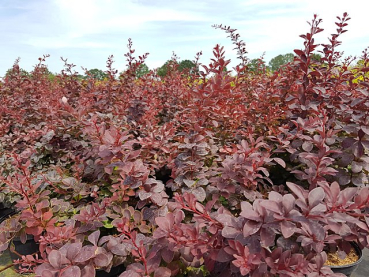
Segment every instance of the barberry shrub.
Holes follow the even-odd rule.
[[[21,257],[15,262],[23,273],[32,272],[39,276],[94,276],[96,270],[109,270],[123,263],[126,269],[120,276],[343,276],[333,273],[325,264],[327,251],[338,250],[341,256],[348,252],[353,241],[363,248],[369,246],[369,195],[368,184],[369,162],[369,110],[368,51],[364,50],[357,66],[353,57],[344,58],[337,50],[349,18],[346,12],[337,22],[337,32],[331,36],[326,44],[316,44],[315,35],[322,31],[321,20],[314,16],[308,33],[302,35],[303,48],[294,50],[294,60],[271,74],[260,59],[256,68],[247,57],[246,46],[234,29],[221,25],[214,26],[228,33],[237,50],[240,63],[230,71],[223,47],[216,45],[213,50],[214,57],[208,65],[199,64],[201,52],[196,55],[193,65],[196,70],[179,70],[175,55],[163,77],[152,71],[142,76],[135,76],[148,54],[136,58],[131,39],[128,44],[127,70],[118,76],[111,55],[107,62],[106,79],[97,80],[91,75],[81,80],[73,65],[64,59],[65,69],[53,79],[49,79],[44,56],[29,75],[23,75],[17,62],[0,84],[0,167],[0,198],[3,204],[14,207],[18,214],[0,223],[0,252],[10,248],[12,239],[18,235],[24,242],[29,236],[39,244],[39,253]],[[317,51],[321,53],[321,60],[314,59]]]

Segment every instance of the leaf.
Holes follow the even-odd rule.
[[[75,242],[77,243],[72,243],[68,246],[67,251],[66,257],[70,260],[73,261],[76,256],[80,251],[82,248],[82,243],[80,242]]]
[[[170,277],[171,275],[171,270],[168,268],[160,267],[156,269],[154,273],[154,277]]]
[[[94,267],[92,263],[89,263],[89,264],[83,267],[81,271],[81,277],[95,277],[96,273],[95,267]]]
[[[188,187],[191,188],[196,182],[196,181],[188,179],[183,179],[184,184]]]
[[[282,196],[284,197],[283,198],[282,202],[285,212],[288,213],[295,207],[295,199],[293,195],[291,194],[286,194]]]
[[[296,228],[294,223],[289,221],[282,221],[280,224],[283,237],[286,238],[288,238],[292,236],[295,232]]]
[[[174,257],[174,251],[170,250],[166,248],[165,248],[161,251],[161,255],[163,259],[166,263],[168,263],[172,262],[172,261]]]
[[[356,157],[362,157],[365,153],[365,149],[363,143],[360,141],[359,141],[353,145],[353,152]]]
[[[305,141],[302,145],[302,149],[307,152],[310,152],[313,148],[313,144],[309,141]]]
[[[43,270],[42,273],[41,277],[55,277],[55,274],[49,270]]]
[[[132,246],[130,244],[126,243],[118,243],[118,244],[113,246],[110,250],[113,254],[118,255],[124,257],[128,255]]]
[[[81,271],[79,267],[77,266],[73,266],[69,267],[64,271],[63,272],[61,275],[61,277],[81,277]]]
[[[325,193],[323,189],[324,188],[318,187],[310,191],[310,192],[308,196],[309,207],[312,208],[316,206],[321,203],[325,196]]]
[[[196,197],[197,201],[202,202],[204,201],[206,197],[206,193],[204,189],[205,188],[200,187],[195,189],[192,192],[192,194]]]
[[[339,165],[343,167],[345,167],[350,164],[353,160],[354,159],[354,155],[350,153],[342,153],[341,155],[341,159],[339,161]]]
[[[369,135],[369,126],[361,126],[361,130],[366,134]]]
[[[357,173],[361,172],[363,168],[360,162],[352,161],[351,165],[351,169],[353,173]]]
[[[226,252],[224,248],[221,248],[217,254],[215,259],[216,259],[217,262],[223,263],[228,262],[234,259],[233,255],[230,254]],[[229,246],[228,249],[230,249]]]
[[[324,214],[327,210],[327,208],[325,204],[319,204],[317,205],[309,211],[310,215],[317,215],[324,216]]]
[[[260,215],[256,212],[254,211],[253,206],[248,202],[244,201],[242,202],[241,203],[241,211],[240,215],[248,219],[253,220],[258,220],[260,219]]]
[[[238,235],[240,234],[240,231],[233,227],[228,226],[224,226],[224,228],[222,230],[222,236],[225,238],[229,239],[233,239]]]
[[[350,174],[344,170],[343,169],[339,169],[337,174],[336,175],[336,179],[338,179],[338,181],[339,185],[344,186],[350,183],[351,181],[351,174]]]
[[[77,179],[76,179],[73,177],[66,177],[68,178],[64,178],[62,181],[63,184],[67,186],[72,187],[72,188],[76,186],[78,182]]]
[[[92,246],[88,245],[83,247],[80,252],[76,257],[74,261],[80,263],[86,262],[87,261],[94,257],[95,257],[95,252],[97,248],[96,246]]]
[[[98,230],[92,233],[88,236],[88,242],[89,240],[92,244],[96,246],[99,238],[100,236],[100,231]]]
[[[286,167],[286,165],[285,161],[280,158],[273,158],[274,161],[278,163],[278,164],[284,168]]]
[[[280,210],[280,206],[276,202],[269,200],[265,200],[267,201],[263,201],[260,205],[266,209],[270,211],[279,212]]]
[[[142,276],[133,270],[128,270],[124,271],[121,275],[120,273],[119,277],[142,277]]]
[[[269,247],[273,245],[274,245],[275,238],[276,234],[274,230],[270,228],[262,228],[260,234],[261,242],[263,247]]]
[[[247,220],[243,228],[243,233],[244,237],[247,237],[252,235],[259,231],[262,224],[261,222],[257,222],[249,220]]]
[[[101,253],[95,256],[97,257],[94,258],[94,262],[97,267],[102,268],[109,266],[110,262],[111,263],[113,256],[111,253]]]
[[[140,200],[145,200],[151,197],[152,196],[152,192],[147,192],[143,190],[140,190],[138,193],[138,197],[139,195]]]
[[[167,217],[159,217],[155,218],[155,220],[156,223],[159,227],[160,228],[165,231],[169,231],[170,230],[172,226],[171,226],[170,222]],[[168,216],[171,214],[166,215]]]
[[[358,132],[358,135],[360,142],[365,135],[365,132],[360,128]]]
[[[60,252],[56,250],[52,250],[49,254],[48,257],[49,263],[56,269],[61,269],[62,263],[62,256]]]
[[[302,203],[306,203],[305,191],[299,186],[295,184],[290,182],[286,182],[286,184],[291,191],[301,200],[304,202]]]
[[[344,148],[348,148],[352,146],[356,141],[354,138],[347,138],[343,140],[342,143],[342,147]]]
[[[337,182],[333,182],[330,187],[330,190],[333,204],[334,202],[335,204],[337,200],[340,192],[340,187],[338,183]]]
[[[368,183],[368,179],[366,175],[363,172],[357,175],[354,175],[352,178],[352,183],[357,186],[359,187],[364,186]]]
[[[304,53],[302,50],[296,49],[294,50],[293,51],[300,57],[305,54]]]
[[[42,219],[45,221],[49,221],[53,216],[53,214],[51,210],[48,211],[44,213],[43,212]]]
[[[350,188],[346,188],[342,191],[341,192],[339,196],[339,200],[341,203],[345,204],[349,201],[352,201],[353,197],[358,193],[358,188],[352,187],[348,187]]]

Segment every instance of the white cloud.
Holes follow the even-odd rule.
[[[107,32],[125,29],[130,31],[140,29],[147,23],[155,21],[163,22],[174,21],[202,21],[204,18],[191,12],[172,9],[167,7],[163,8],[157,7],[146,7],[127,0],[122,1],[116,0],[107,1],[101,0],[57,0],[56,3],[61,13],[65,16],[68,27],[75,33],[82,35],[93,33]]]

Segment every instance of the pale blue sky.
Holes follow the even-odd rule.
[[[249,58],[258,58],[264,51],[266,62],[278,54],[284,54],[303,47],[302,40],[299,35],[308,31],[309,27],[306,22],[311,20],[315,12],[323,19],[322,27],[326,30],[317,37],[317,42],[326,43],[328,37],[335,28],[335,16],[348,12],[351,18],[348,28],[348,32],[343,35],[343,43],[339,50],[345,51],[345,55],[359,55],[369,44],[369,32],[367,12],[369,8],[369,1],[365,0],[353,1],[339,0],[211,0],[45,0],[0,0],[0,77],[11,67],[16,58],[20,56],[20,67],[30,71],[43,54],[50,54],[47,64],[52,72],[60,72],[63,65],[60,56],[77,65],[76,70],[82,73],[81,67],[105,69],[106,60],[109,55],[114,54],[115,66],[119,71],[124,69],[126,64],[124,55],[128,38],[132,38],[137,56],[149,51],[147,63],[150,68],[158,67],[171,57],[173,51],[182,59],[192,59],[198,51],[202,50],[204,54],[200,61],[205,64],[209,63],[213,47],[218,43],[226,48],[226,57],[233,59],[232,65],[238,64],[235,59],[236,53],[231,42],[223,31],[211,28],[212,24],[224,24],[236,28],[247,45]]]

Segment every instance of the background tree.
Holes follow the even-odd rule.
[[[166,61],[164,65],[163,65],[157,69],[157,75],[161,77],[165,77],[168,73],[169,70],[174,69],[178,67],[178,63],[176,61],[172,60],[167,60],[169,61]]]
[[[87,71],[88,75],[90,75],[95,79],[99,80],[103,80],[109,76],[103,71],[99,69],[92,69]]]
[[[3,77],[11,77],[15,75],[19,75],[21,77],[30,77],[30,73],[27,71],[21,68],[17,65],[15,65],[15,66],[7,70],[5,76]]]
[[[189,60],[184,60],[180,62],[178,68],[179,71],[182,72],[186,70],[191,73],[195,70],[196,70],[196,64]]]
[[[249,72],[250,71],[256,73],[262,73],[266,68],[265,61],[263,59],[259,58],[255,59],[253,59],[247,64]]]
[[[311,56],[311,59],[314,61],[318,61],[319,63],[322,57],[321,55],[317,53],[313,53]]]
[[[274,71],[278,70],[281,66],[293,61],[294,57],[294,54],[292,53],[286,53],[288,54],[280,55],[279,55],[270,60],[269,65],[270,69],[273,71]]]
[[[150,71],[147,65],[145,64],[141,64],[136,71],[136,78],[140,78],[149,73]]]
[[[172,59],[173,60],[168,60],[164,65],[157,69],[157,74],[161,77],[162,77],[166,76],[169,70],[177,70],[180,72],[182,72],[193,73],[199,69],[196,67],[195,63],[190,60],[184,60],[178,63],[178,62]]]

